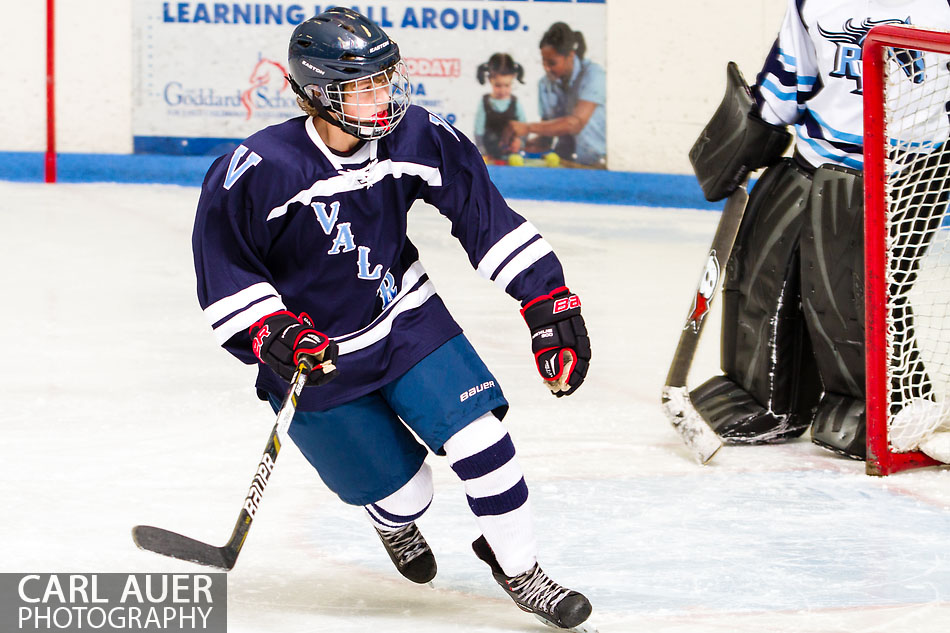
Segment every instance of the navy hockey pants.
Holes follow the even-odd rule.
[[[485,413],[493,412],[501,419],[509,407],[499,385],[464,335],[458,335],[439,347],[398,379],[365,396],[326,411],[297,411],[289,430],[289,435],[329,488],[348,504],[363,506],[385,498],[406,484],[420,468],[427,455],[427,449],[413,436],[413,432],[435,453],[444,455],[443,444],[458,431]],[[281,402],[272,395],[268,399],[276,412]]]

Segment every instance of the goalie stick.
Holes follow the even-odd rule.
[[[298,398],[313,367],[311,358],[303,356],[291,381],[290,386],[278,412],[275,425],[271,432],[265,449],[231,536],[225,545],[217,547],[168,530],[151,526],[139,525],[132,528],[132,539],[139,548],[167,556],[228,571],[234,567],[258,508],[281,447],[281,437],[285,437],[295,412]],[[324,372],[332,370],[332,363],[327,362],[322,364]]]
[[[662,405],[664,412],[689,449],[702,464],[708,463],[722,445],[722,441],[691,403],[687,386],[688,375],[709,309],[719,287],[724,269],[732,250],[748,199],[746,189],[741,185],[728,198],[710,248],[690,311],[680,337],[662,393]]]

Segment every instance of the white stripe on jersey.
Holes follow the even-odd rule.
[[[442,177],[438,168],[415,163],[388,160],[373,162],[362,168],[343,171],[338,175],[317,182],[309,188],[300,192],[283,204],[271,210],[266,219],[268,221],[285,215],[290,205],[295,203],[308,204],[315,198],[332,196],[341,193],[367,188],[389,176],[400,178],[404,175],[421,177],[429,186],[442,187]]]
[[[391,332],[393,321],[402,313],[419,307],[436,294],[435,288],[431,281],[426,281],[417,289],[405,295],[397,305],[387,312],[385,317],[357,336],[348,340],[338,342],[339,354],[343,355],[363,349],[383,339]]]
[[[255,301],[270,296],[279,297],[279,294],[273,286],[266,282],[260,282],[252,285],[230,296],[222,298],[204,309],[204,314],[212,326],[220,320]]]
[[[413,288],[426,273],[420,261],[417,260],[405,271],[400,282],[400,289],[389,304],[372,322],[360,329],[349,333],[338,335],[331,338],[339,342],[354,338],[372,329],[385,317],[386,313],[394,308]]]
[[[517,255],[499,272],[494,281],[500,288],[505,289],[517,276],[543,257],[549,253],[553,252],[553,248],[547,241],[542,238],[533,243]]]
[[[219,344],[223,345],[234,335],[248,328],[262,318],[278,311],[286,309],[280,297],[272,297],[250,306],[245,310],[238,313],[214,329],[214,335]]]
[[[482,258],[477,267],[477,274],[489,280],[500,264],[519,248],[539,234],[538,230],[530,222],[526,221],[504,236],[495,243]]]

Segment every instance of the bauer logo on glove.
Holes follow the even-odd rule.
[[[307,382],[308,385],[322,385],[336,377],[338,372],[335,366],[338,353],[337,344],[324,334],[314,329],[314,325],[308,314],[302,312],[298,317],[287,311],[280,311],[265,317],[250,327],[249,333],[252,338],[251,347],[258,359],[269,366],[280,376],[286,380],[291,380],[301,360],[308,360],[314,365]]]
[[[589,337],[583,318],[580,313],[581,303],[579,297],[573,294],[564,286],[546,295],[540,296],[526,304],[521,312],[531,332],[532,348],[538,370],[550,390],[558,397],[571,394],[584,382],[591,356]]]

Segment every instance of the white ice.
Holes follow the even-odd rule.
[[[803,439],[779,446],[725,447],[706,468],[693,463],[658,407],[660,391],[718,215],[703,211],[515,201],[511,204],[535,223],[561,256],[569,285],[581,295],[593,345],[593,362],[586,385],[572,398],[551,398],[532,367],[528,336],[514,300],[475,274],[444,219],[428,206],[412,210],[410,231],[436,287],[502,385],[512,405],[508,424],[531,490],[542,565],[554,578],[589,595],[600,632],[943,632],[950,624],[950,471],[932,468],[879,479],[864,475],[864,464],[836,457]],[[129,534],[133,524],[154,524],[220,545],[228,538],[273,422],[273,412],[253,396],[253,372],[216,346],[195,298],[189,236],[198,189],[168,186],[0,184],[0,265],[4,308],[0,313],[4,505],[0,523],[0,572],[193,572],[205,569],[135,549]],[[430,457],[437,484],[436,501],[419,523],[439,559],[435,588],[415,586],[399,577],[360,510],[344,505],[328,492],[295,448],[284,449],[240,559],[228,579],[230,632],[523,632],[548,630],[510,604],[469,548],[477,532],[460,484],[442,459]],[[692,372],[693,385],[717,371],[718,322],[712,318]]]

